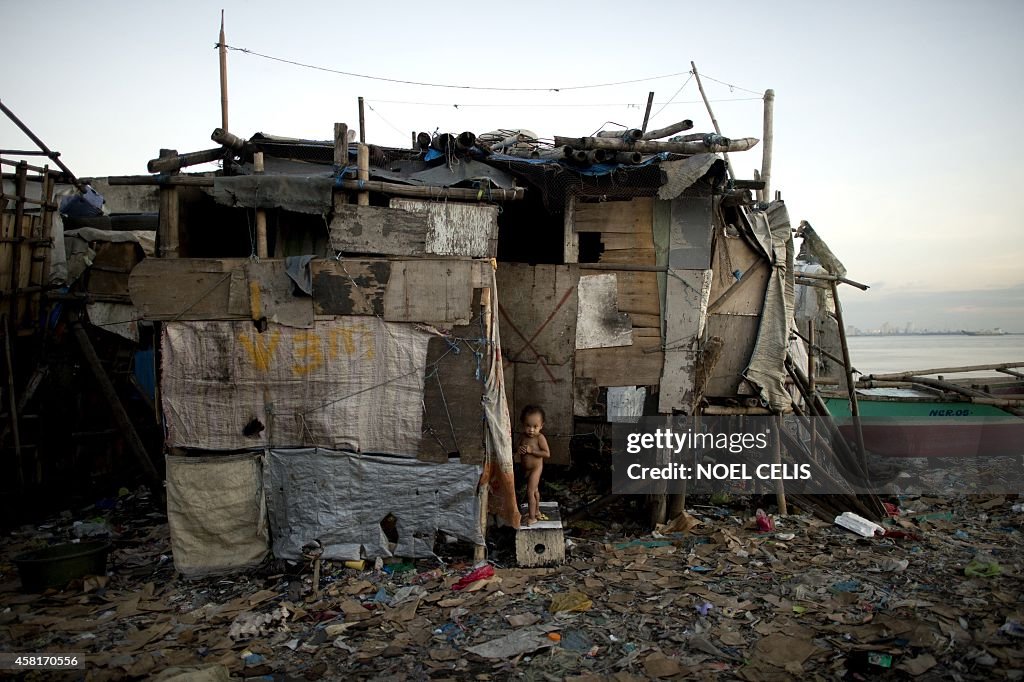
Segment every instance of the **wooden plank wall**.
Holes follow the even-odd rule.
[[[695,369],[704,335],[712,275],[710,265],[713,236],[712,197],[686,197],[672,200],[669,251],[666,285],[665,322],[666,351],[659,396],[659,412],[669,414],[675,411],[692,412],[695,401],[694,390]]]
[[[576,289],[580,272],[575,265],[531,265],[500,262],[497,272],[498,289],[497,295],[504,370],[511,417],[515,428],[521,409],[527,404],[539,404],[546,412],[545,432],[552,450],[552,463],[569,464],[569,443],[574,429],[573,414],[573,374],[577,312]]]
[[[659,385],[663,362],[660,301],[657,273],[627,270],[588,269],[586,263],[580,263],[580,275],[615,273],[617,280],[618,310],[630,315],[633,331],[633,346],[577,350],[574,376],[581,390],[577,391],[575,412],[581,416],[593,416],[593,387],[648,385]],[[638,198],[628,201],[591,203],[574,200],[574,229],[576,233],[586,232],[599,233],[604,249],[598,261],[603,264],[613,264],[654,266],[657,262],[653,233],[654,198]]]
[[[712,279],[706,337],[720,336],[725,342],[722,352],[706,386],[705,395],[709,397],[732,397],[749,392],[741,375],[748,365],[756,340],[767,284],[771,271],[768,261],[762,254],[736,231],[727,229],[716,241],[712,261]]]

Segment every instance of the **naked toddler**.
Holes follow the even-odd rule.
[[[542,518],[539,510],[540,498],[539,491],[540,479],[545,459],[550,458],[550,451],[546,438],[541,432],[543,428],[545,415],[541,407],[534,405],[528,405],[521,411],[520,424],[521,429],[519,442],[516,452],[521,458],[522,467],[527,478],[528,515],[524,521],[525,525],[532,525]]]

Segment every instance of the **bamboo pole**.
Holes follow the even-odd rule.
[[[357,148],[357,180],[361,188],[369,179],[369,149],[366,144],[360,143]],[[369,192],[364,190],[357,193],[357,205],[364,206],[369,205]]]
[[[265,209],[257,207],[255,209],[256,235],[256,254],[258,258],[265,259],[269,257],[268,243],[267,238],[267,226],[266,213]],[[262,152],[256,152],[254,155],[254,173],[261,176],[264,172],[264,156]]]
[[[695,62],[691,61],[692,72],[695,79],[716,133],[721,137],[721,130],[705,92]],[[724,156],[729,178],[731,180],[735,178],[727,152],[723,154]]]
[[[147,170],[151,173],[168,173],[177,171],[184,167],[216,161],[224,157],[225,153],[224,146],[211,149],[183,154],[161,157],[150,160],[147,165]]]
[[[760,141],[756,138],[746,138],[730,139],[725,142],[708,145],[702,140],[683,142],[666,142],[642,140],[630,142],[615,138],[593,137],[577,137],[555,136],[553,140],[555,147],[569,146],[575,149],[605,149],[617,151],[638,151],[644,153],[653,153],[668,152],[686,154],[747,151],[752,148]]]
[[[816,370],[815,347],[815,332],[814,320],[808,320],[807,353],[808,368],[807,377],[807,387],[809,392],[813,395],[816,391]],[[811,449],[812,455],[816,453],[816,424],[813,418],[810,422],[810,429]]]
[[[743,415],[747,416],[751,415],[764,416],[774,414],[769,408],[750,406],[705,405],[702,410],[702,414],[710,416],[728,416]]]
[[[224,24],[224,9],[221,12],[221,20],[218,46],[219,52],[220,99],[221,107],[221,128],[225,133],[229,130],[228,121],[227,59],[227,54]]]
[[[358,108],[359,130],[359,142],[365,144],[366,140],[364,109],[364,98],[360,95],[358,98]]]
[[[490,478],[494,464],[493,459],[493,454],[488,446],[485,450],[485,458],[477,491],[478,517],[477,521],[482,543],[474,546],[474,560],[478,562],[486,559],[487,552],[486,541]],[[493,321],[491,291],[490,287],[484,287],[481,291],[481,314],[483,326],[489,337]]]
[[[802,272],[795,275],[803,278],[817,280],[833,282],[841,282],[855,287],[862,290],[866,290],[870,288],[869,286],[846,278],[828,274],[823,274]]]
[[[525,195],[525,190],[522,186],[509,189],[496,188],[482,189],[457,188],[425,185],[417,186],[378,181],[369,181],[361,183],[357,180],[344,180],[340,183],[342,188],[350,190],[375,191],[400,196],[435,199],[448,199],[483,202],[510,201],[523,199]]]
[[[12,358],[10,335],[10,329],[7,316],[3,315],[4,348],[7,368],[8,398],[9,415],[11,423],[11,431],[13,435],[17,472],[19,484],[24,485],[24,476],[18,417],[18,403],[15,390],[14,369]]]
[[[49,149],[40,138],[35,135],[12,111],[0,101],[0,111],[3,111],[13,123],[27,135],[44,153],[44,155],[51,159],[66,174],[73,185],[81,192],[85,192],[85,185],[74,174],[60,159],[60,154]]]
[[[100,390],[111,409],[115,421],[126,441],[129,448],[134,454],[147,478],[160,490],[161,481],[156,469],[126,412],[109,377],[104,369],[87,333],[81,322],[75,321],[72,325],[73,332],[82,352],[83,356],[93,375]]]
[[[774,418],[776,431],[773,438],[773,463],[777,465],[782,465],[782,433],[783,425],[781,416],[778,415]],[[779,477],[775,482],[776,501],[779,515],[784,516],[788,515],[788,508],[783,480]]]
[[[773,127],[774,93],[773,89],[766,89],[764,96],[764,112],[763,135],[761,179],[766,183],[762,194],[766,201],[770,201],[772,152],[773,148]]]
[[[838,327],[844,367],[846,375],[851,416],[853,421],[854,431],[858,453],[861,458],[863,470],[867,473],[866,452],[864,448],[863,434],[861,426],[859,408],[856,391],[856,386],[853,376],[853,370],[842,311],[842,306],[838,296],[838,286],[836,280],[830,281],[835,311],[835,316]]]
[[[177,258],[179,254],[179,233],[180,227],[178,186],[163,186],[160,191],[160,209],[158,231],[159,244],[158,248],[160,257],[167,258]]]
[[[333,208],[335,212],[339,211],[341,206],[348,202],[348,198],[346,193],[342,191],[338,191],[338,181],[343,177],[343,173],[348,164],[348,125],[337,121],[334,125],[334,145],[333,156],[334,170],[336,177],[335,189],[332,193],[333,199]]]
[[[12,257],[10,287],[10,292],[17,292],[21,285],[21,267],[22,245],[24,238],[23,223],[25,215],[25,196],[27,189],[27,163],[23,161],[18,164],[16,172],[15,189],[16,197],[14,223],[12,234]],[[20,296],[15,295],[10,298],[10,323],[16,330],[20,325],[19,308]]]
[[[595,137],[613,139],[619,139],[629,141],[637,141],[643,139],[643,131],[640,129],[623,129],[621,130],[601,131],[596,133]]]
[[[937,374],[948,374],[964,372],[981,371],[991,370],[996,371],[1008,370],[1019,367],[1024,367],[1024,362],[1010,363],[986,364],[952,367],[937,368],[893,373],[873,374],[863,377],[864,380],[897,380],[910,377],[916,377]]]
[[[693,128],[693,122],[689,119],[685,119],[665,127],[647,132],[645,132],[642,139],[646,141],[652,141],[661,139]],[[694,140],[700,139],[704,135],[694,136]]]
[[[1015,378],[1024,379],[1024,373],[1018,372],[1006,367],[998,368],[994,370],[1007,375]]]
[[[647,129],[648,124],[653,103],[654,92],[650,90],[647,101],[643,121],[641,128],[641,131],[645,133]]]

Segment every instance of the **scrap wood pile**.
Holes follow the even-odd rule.
[[[174,577],[166,525],[139,495],[127,495],[91,510],[75,525],[70,514],[39,527],[27,527],[4,538],[0,600],[0,647],[8,651],[81,652],[87,656],[86,679],[171,678],[182,669],[202,668],[207,680],[274,675],[277,679],[347,674],[394,679],[504,679],[512,675],[571,680],[708,679],[859,679],[895,671],[900,675],[969,680],[1024,678],[1024,610],[1021,606],[1022,506],[1002,497],[948,501],[922,497],[901,499],[884,537],[865,538],[807,515],[775,518],[775,531],[763,533],[727,508],[701,507],[646,536],[625,536],[619,528],[589,522],[574,530],[569,564],[551,569],[514,569],[486,564],[393,563],[350,568],[339,562],[324,562],[318,586],[312,586],[310,566],[269,562],[255,571],[188,582]],[[74,535],[88,537],[113,532],[109,576],[90,577],[42,594],[22,594],[11,558],[26,549]]]

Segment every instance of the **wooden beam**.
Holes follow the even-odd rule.
[[[120,431],[124,436],[129,448],[135,456],[144,473],[156,490],[160,490],[162,482],[154,465],[125,410],[109,377],[104,369],[87,333],[80,321],[74,321],[71,326],[83,356],[93,375],[100,390],[110,407],[115,421]]]
[[[563,228],[564,232],[563,253],[563,261],[566,263],[577,263],[579,256],[579,238],[574,226],[576,213],[575,207],[576,201],[574,195],[568,194],[565,201],[564,222]]]
[[[110,186],[134,186],[145,185],[168,186],[189,186],[210,187],[214,186],[215,181],[213,177],[193,176],[111,176],[106,179]]]
[[[977,371],[997,371],[1010,370],[1020,367],[1024,367],[1024,362],[1016,362],[1014,363],[983,364],[975,365],[935,368],[920,370],[893,373],[873,374],[863,377],[864,380],[898,380],[907,378],[937,374],[950,374]],[[1019,377],[1024,378],[1020,373],[1004,372]]]
[[[525,194],[525,188],[517,187],[510,189],[495,188],[481,189],[459,188],[429,185],[406,185],[395,183],[376,181],[368,181],[362,184],[357,180],[342,180],[340,184],[342,188],[350,190],[369,191],[375,191],[391,195],[433,199],[448,199],[483,202],[492,202],[518,200],[524,199]]]
[[[165,258],[179,258],[179,240],[180,204],[177,186],[165,186],[160,189],[160,205],[158,239],[158,256]]]

